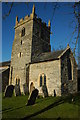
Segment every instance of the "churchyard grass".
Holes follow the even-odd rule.
[[[79,117],[80,103],[80,92],[79,94],[72,96],[71,95],[67,97],[53,97],[41,98],[37,98],[36,103],[34,105],[30,106],[25,106],[25,105],[28,100],[28,96],[26,95],[27,96],[22,96],[14,97],[14,96],[11,98],[3,98],[2,103],[2,108],[3,112],[2,110],[3,115],[2,113],[3,118],[27,118],[25,117],[30,118],[77,118]]]

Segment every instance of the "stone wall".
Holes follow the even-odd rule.
[[[30,65],[29,76],[29,88],[30,90],[30,85],[32,81],[34,85],[37,89],[38,87],[39,93],[42,93],[42,87],[40,87],[40,75],[44,73],[46,76],[46,84],[48,91],[49,95],[53,95],[54,93],[54,89],[56,92],[56,94],[60,96],[61,94],[61,80],[60,65],[60,60],[56,60],[54,61],[50,61],[46,62],[36,63]]]
[[[10,68],[9,68],[3,72],[2,71],[2,76],[0,72],[0,76],[2,77],[1,81],[2,79],[2,92],[4,92],[6,87],[7,85],[8,87],[9,81],[9,74]]]
[[[51,50],[50,41],[50,30],[46,25],[46,24],[41,22],[41,19],[35,18],[33,21],[33,32],[32,45],[32,58],[35,57],[41,53],[48,52],[52,51]]]
[[[31,62],[31,56],[32,40],[32,36],[33,24],[33,20],[30,20],[26,22],[27,23],[21,24],[22,25],[16,27],[15,30],[15,37],[13,43],[12,49],[11,62],[10,71],[9,84],[11,84],[15,85],[17,76],[20,80],[21,91],[23,91],[23,84],[27,83],[26,82],[26,64],[30,62]],[[21,36],[21,32],[24,26],[25,30],[25,35],[23,36]],[[11,67],[13,68],[12,73],[12,81],[11,78]]]
[[[23,83],[24,85],[27,81],[27,85],[29,80],[28,81],[29,72],[27,68],[26,69],[26,65],[28,65],[31,61],[32,63],[32,58],[33,56],[37,56],[39,54],[43,52],[49,52],[51,50],[50,47],[50,25],[48,28],[45,23],[41,22],[41,20],[37,18],[35,12],[34,13],[34,8],[33,6],[33,10],[31,14],[29,15],[31,16],[25,16],[25,19],[21,18],[19,22],[18,19],[18,17],[16,17],[16,24],[14,28],[15,28],[15,33],[12,49],[11,62],[10,71],[9,80],[9,84],[11,84],[15,85],[16,83],[16,78],[20,79],[20,86],[22,92],[23,90]],[[25,32],[24,36],[23,34],[23,29]],[[44,36],[43,41],[41,40],[43,36]],[[48,44],[45,43],[47,42]],[[43,28],[43,32],[42,30]]]
[[[74,58],[72,53],[71,53],[70,49],[66,52],[65,53],[62,57],[61,60],[61,77],[62,75],[61,79],[62,87],[61,85],[62,90],[62,94],[72,93],[77,92],[77,66]],[[68,62],[70,58],[71,66],[71,73],[72,79],[69,80],[69,75],[68,74],[69,70],[68,69],[68,65],[69,63]]]

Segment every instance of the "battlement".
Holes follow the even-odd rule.
[[[16,28],[25,23],[29,21],[34,19],[35,20],[41,25],[42,25],[50,30],[51,24],[49,19],[48,26],[47,26],[45,22],[44,23],[40,17],[39,19],[35,13],[35,6],[33,4],[32,12],[29,17],[29,15],[28,15],[23,18],[22,17],[19,21],[18,18],[18,16],[16,16],[16,23],[14,28]]]

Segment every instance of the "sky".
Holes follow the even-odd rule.
[[[11,60],[11,56],[12,48],[15,32],[15,30],[14,29],[16,16],[18,16],[19,20],[27,15],[31,15],[30,14],[32,11],[33,4],[35,5],[35,13],[36,11],[37,16],[41,18],[44,23],[45,21],[48,26],[48,24],[49,18],[51,22],[51,31],[52,33],[50,37],[51,50],[65,49],[65,47],[66,49],[68,42],[70,46],[72,51],[73,51],[75,41],[77,40],[75,39],[78,33],[78,31],[74,33],[74,35],[72,34],[75,28],[77,21],[73,13],[73,7],[72,7],[74,3],[73,2],[69,3],[61,3],[63,2],[58,3],[58,8],[55,9],[55,13],[54,11],[54,7],[53,6],[57,4],[55,3],[48,2],[44,3],[38,2],[34,3],[27,3],[29,4],[24,3],[20,3],[16,2],[17,3],[14,3],[9,16],[8,16],[3,19],[2,17],[2,60],[0,56],[0,62],[5,61]],[[3,16],[8,13],[10,6],[11,3],[6,5],[5,3],[2,3],[2,16]],[[76,50],[76,55],[77,53],[77,48]]]

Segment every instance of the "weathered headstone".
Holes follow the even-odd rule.
[[[35,104],[36,99],[38,95],[38,89],[34,89],[32,92],[27,104],[28,105],[26,106]]]
[[[23,85],[24,93],[25,95],[29,93],[29,89],[26,83]]]
[[[20,86],[19,85],[15,85],[15,96],[20,96],[21,95]]]
[[[54,89],[54,97],[56,97],[56,91]]]
[[[47,97],[48,95],[48,91],[46,85],[44,85],[43,87],[42,85],[43,97]]]
[[[13,85],[9,85],[9,87],[8,85],[5,91],[5,97],[12,97],[13,93],[14,87]]]
[[[30,95],[32,92],[35,88],[33,82],[31,82],[30,87]]]

